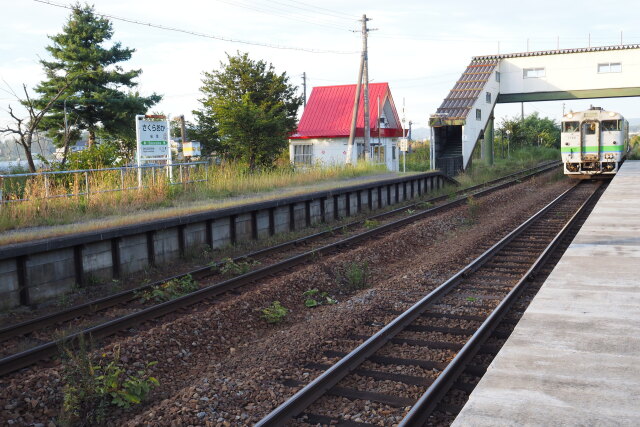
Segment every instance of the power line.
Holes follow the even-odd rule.
[[[251,10],[270,15],[288,18],[289,19],[294,19],[300,22],[304,22],[324,27],[336,29],[343,31],[350,31],[350,29],[345,28],[324,22],[325,23],[301,18],[297,15],[292,15],[288,10],[280,8],[275,8],[271,5],[266,8],[245,3],[238,0],[229,1],[231,0],[217,0],[218,2],[227,4],[236,7]]]
[[[306,48],[280,45],[237,39],[221,36],[208,34],[157,24],[106,14],[100,13],[93,11],[94,14],[101,17],[149,27],[192,35],[200,37],[235,43],[258,46],[276,49],[302,51],[312,53],[335,54],[354,54],[360,52],[352,51],[345,51],[327,50]],[[74,10],[73,6],[55,3],[48,0],[33,0],[36,2],[65,9]]]
[[[269,0],[269,3],[274,3],[279,4],[297,9],[327,16],[334,18],[341,19],[349,21],[357,21],[359,18],[344,13],[316,6],[300,2],[288,0],[283,1],[273,0]],[[294,5],[299,3],[299,6]]]

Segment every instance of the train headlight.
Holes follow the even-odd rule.
[[[613,117],[617,114],[614,112],[609,112],[609,116],[612,117]]]
[[[572,113],[568,113],[567,116],[567,118],[571,119],[572,117],[573,119],[573,114]]]

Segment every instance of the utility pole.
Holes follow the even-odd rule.
[[[303,106],[306,107],[306,72],[303,72],[302,76],[303,84]]]
[[[368,50],[367,37],[368,31],[366,23],[369,19],[363,13],[362,22],[362,28],[364,60],[363,74],[364,88],[364,153],[365,161],[368,162],[371,160],[370,145],[370,117],[369,110],[368,67]]]
[[[369,115],[368,71],[368,54],[367,37],[369,30],[367,27],[368,18],[363,13],[362,22],[362,49],[360,65],[353,110],[352,120],[348,144],[346,162],[348,164],[352,163],[352,154],[355,137],[360,94],[362,89],[363,77],[364,79],[365,92],[364,95],[364,145],[365,159],[370,160],[370,138]]]

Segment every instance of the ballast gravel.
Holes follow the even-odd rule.
[[[316,263],[268,280],[220,303],[208,305],[198,312],[174,317],[168,322],[140,332],[127,334],[100,351],[108,354],[120,347],[123,359],[132,370],[151,361],[159,362],[151,370],[161,383],[143,405],[110,413],[106,423],[115,426],[157,425],[162,426],[202,425],[213,426],[244,426],[253,424],[321,373],[304,367],[309,362],[334,363],[338,358],[322,356],[325,351],[340,349],[346,351],[359,343],[353,336],[374,333],[393,317],[390,312],[404,310],[484,251],[518,224],[569,187],[570,183],[547,177],[540,177],[477,199],[477,213],[471,221],[467,206],[461,206],[407,226],[332,256],[321,257]],[[5,425],[56,425],[60,411],[63,381],[59,363],[51,363],[27,369],[0,379],[0,419]],[[350,293],[337,285],[348,266],[353,262],[367,265],[370,288]],[[345,402],[357,409],[376,404],[378,417],[370,421],[380,426],[383,419],[392,424],[401,420],[405,411],[365,401]],[[277,300],[290,310],[285,322],[275,325],[267,324],[261,317],[261,309]],[[311,288],[331,293],[339,303],[310,309],[305,307],[303,293]],[[423,375],[429,370],[402,365],[397,373]],[[441,305],[437,308],[443,312],[462,314],[472,310]],[[423,335],[437,341],[436,332]],[[451,356],[443,352],[443,361]]]

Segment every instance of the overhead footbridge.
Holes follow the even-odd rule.
[[[469,167],[473,152],[478,142],[483,141],[483,156],[489,163],[493,163],[494,111],[495,105],[500,103],[528,102],[640,96],[640,44],[611,46],[480,56],[474,57],[436,112],[430,118],[432,148],[431,159],[434,166],[451,176]]]

